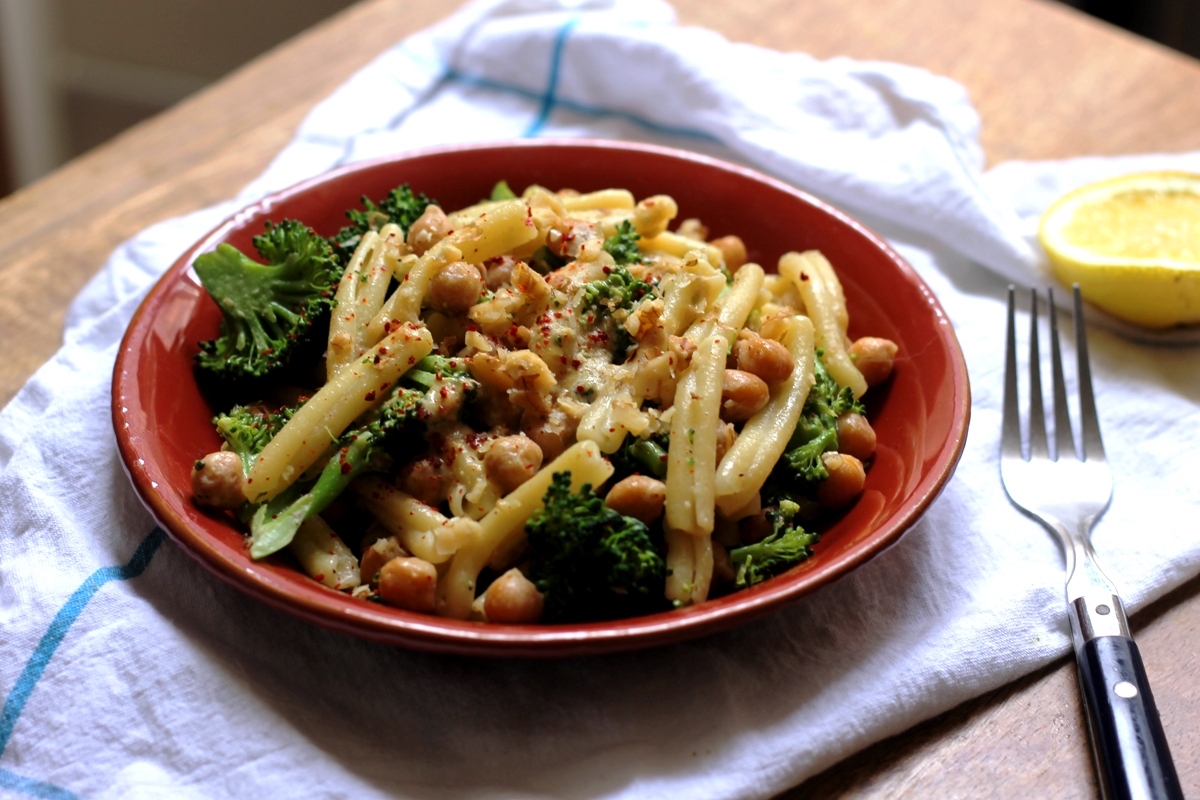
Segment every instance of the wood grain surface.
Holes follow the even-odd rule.
[[[308,109],[387,46],[446,15],[458,4],[432,0],[369,0],[267,54],[211,88],[79,159],[36,184],[0,202],[0,339],[5,346],[0,365],[0,404],[8,401],[59,345],[63,318],[69,302],[119,243],[152,223],[229,198],[259,173],[290,137]],[[952,78],[965,85],[982,119],[981,139],[990,164],[1010,159],[1200,149],[1200,63],[1084,17],[1065,6],[1034,0],[875,0],[869,3],[779,0],[677,0],[681,22],[716,29],[731,39],[826,58],[840,56],[906,62]],[[1042,798],[1097,797],[1072,664],[1066,660],[869,748],[783,795],[788,798]],[[1200,635],[1200,584],[1197,579],[1134,617],[1137,633],[1186,793],[1200,797],[1200,668],[1194,655]]]

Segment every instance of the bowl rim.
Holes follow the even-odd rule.
[[[121,341],[113,371],[112,416],[121,461],[140,498],[160,526],[191,556],[216,577],[269,605],[324,626],[380,642],[436,652],[507,657],[555,657],[597,654],[646,648],[709,634],[765,615],[849,573],[896,542],[921,517],[948,482],[964,450],[970,414],[970,389],[965,359],[946,312],[921,276],[883,239],[854,218],[801,189],[757,171],[713,157],[662,146],[593,138],[498,141],[423,148],[345,165],[268,194],[232,214],[186,250],[155,283],[134,314]],[[130,367],[144,346],[159,306],[173,281],[181,279],[197,255],[208,250],[251,217],[269,214],[274,206],[343,176],[382,169],[412,160],[467,151],[505,150],[513,148],[580,148],[641,153],[685,161],[739,175],[800,199],[866,238],[915,286],[937,321],[937,336],[944,344],[954,391],[948,436],[927,459],[934,462],[911,492],[905,509],[858,544],[845,557],[823,569],[781,575],[750,588],[692,607],[605,622],[556,625],[517,625],[483,624],[414,613],[352,599],[339,592],[297,594],[270,564],[229,556],[169,506],[150,475],[129,422],[142,407],[136,378]]]

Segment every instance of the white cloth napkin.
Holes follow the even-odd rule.
[[[263,176],[226,204],[152,227],[121,247],[73,305],[62,347],[0,415],[0,796],[107,798],[348,797],[754,798],[771,796],[872,743],[1068,653],[1061,556],[1047,533],[1009,506],[998,478],[1004,284],[1043,279],[1028,225],[1057,193],[1101,175],[1147,165],[1127,158],[1004,166],[983,175],[977,117],[960,85],[912,67],[772,52],[728,42],[712,32],[677,27],[669,6],[644,0],[501,0],[477,3],[384,54],[318,107]],[[110,373],[121,335],[146,290],[185,248],[230,212],[268,192],[350,161],[431,144],[510,137],[579,135],[646,140],[700,150],[770,172],[860,214],[893,242],[931,285],[954,323],[968,360],[974,399],[971,433],[958,472],[944,494],[898,544],[852,574],[761,622],[706,639],[645,652],[588,659],[530,662],[441,657],[375,645],[311,626],[246,598],[208,575],[158,532],[122,473],[109,426]],[[1113,504],[1095,531],[1095,545],[1130,606],[1136,609],[1200,572],[1199,501],[1187,478],[1200,435],[1200,368],[1192,350],[1146,348],[1100,329],[1090,333],[1099,404],[1117,487]],[[1158,157],[1154,165],[1200,166],[1195,156]]]

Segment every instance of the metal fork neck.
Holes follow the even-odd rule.
[[[1067,570],[1066,593],[1069,606],[1074,643],[1077,650],[1092,639],[1102,636],[1129,636],[1130,632],[1125,611],[1115,586],[1099,567],[1089,538],[1090,520],[1080,521],[1079,531],[1069,532],[1060,525],[1056,526],[1064,548]]]

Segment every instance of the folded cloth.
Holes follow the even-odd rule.
[[[771,52],[728,42],[712,32],[677,27],[669,6],[647,0],[499,0],[477,3],[382,55],[316,108],[264,174],[229,203],[152,227],[119,248],[70,309],[63,346],[0,415],[0,786],[12,797],[598,797],[749,798],[775,794],[864,747],[1068,653],[1061,556],[1048,534],[1010,507],[997,476],[1004,285],[1043,278],[1027,226],[1057,193],[1093,177],[1143,164],[1118,158],[1006,166],[984,175],[976,115],[959,85],[913,67]],[[449,141],[582,135],[644,140],[690,148],[755,166],[850,209],[887,236],[937,293],[961,339],[973,385],[973,425],[957,475],[922,520],[889,550],[837,582],[762,621],[697,641],[634,654],[530,663],[436,656],[380,646],[314,627],[248,599],[209,576],[157,531],[122,472],[109,424],[110,373],[122,332],[147,289],[184,249],[234,209],[278,188],[351,161]],[[1095,531],[1096,547],[1132,609],[1142,606],[1200,571],[1200,544],[1176,521],[1200,514],[1182,459],[1200,444],[1197,360],[1188,350],[1150,349],[1100,330],[1091,339],[1099,406],[1117,487],[1112,506]],[[1200,156],[1163,157],[1157,165],[1195,164]]]

